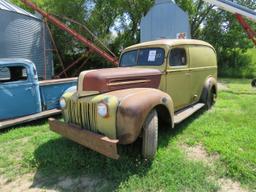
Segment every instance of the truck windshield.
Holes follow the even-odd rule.
[[[160,48],[144,48],[146,49],[142,49],[125,52],[122,56],[120,61],[120,65],[121,67],[138,66],[158,66],[162,65],[164,61],[164,57],[165,53],[164,49]]]

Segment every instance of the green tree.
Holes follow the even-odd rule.
[[[246,37],[247,35],[242,27],[238,22],[233,14],[224,11],[204,2],[203,0],[176,0],[176,3],[184,10],[189,13],[191,28],[192,37],[196,39],[201,39],[206,41],[212,44],[216,49],[218,56],[219,70],[219,74],[223,76],[251,77],[255,70],[254,62],[250,61],[250,57],[244,53],[249,49],[253,47],[252,41]],[[247,7],[252,9],[256,9],[256,5],[255,0],[237,0],[236,2]],[[256,25],[246,19],[247,23],[248,21],[252,27],[256,29]]]
[[[230,13],[217,9],[212,9],[210,13],[206,17],[204,24],[205,25],[199,38],[207,41],[211,43],[216,49],[218,56],[219,70],[219,74],[222,76],[250,77],[252,77],[255,70],[255,66],[253,66],[253,62],[251,61],[249,56],[244,53],[249,49],[253,47],[253,44],[251,40],[247,38],[247,35],[242,27],[236,19],[234,15]],[[246,4],[243,0],[244,5],[248,7],[254,8],[252,1],[248,0]],[[246,21],[250,23],[253,28],[256,28],[251,21]]]

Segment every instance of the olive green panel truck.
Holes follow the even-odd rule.
[[[139,44],[126,48],[123,52],[121,56],[118,68],[91,70],[82,72],[79,76],[77,90],[73,92],[68,92],[63,95],[60,102],[64,119],[63,123],[50,117],[49,122],[51,130],[84,146],[111,158],[118,159],[119,157],[117,146],[122,145],[130,144],[134,142],[140,137],[142,137],[142,155],[146,158],[153,158],[157,150],[159,124],[166,123],[171,128],[185,119],[203,107],[210,109],[215,102],[217,95],[217,64],[216,53],[213,47],[209,44],[205,42],[197,40],[159,40]]]

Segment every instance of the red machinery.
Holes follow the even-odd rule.
[[[244,29],[248,35],[249,39],[251,39],[255,45],[256,47],[256,33],[244,19],[240,14],[236,14],[236,17],[238,21]]]
[[[86,46],[89,47],[90,51],[94,52],[101,56],[114,65],[118,65],[118,58],[112,56],[100,48],[96,46],[96,45],[74,30],[70,28],[62,22],[55,17],[41,9],[29,0],[21,0],[24,4],[31,8],[39,13],[50,22],[52,23],[61,29],[65,31],[71,35],[76,39],[82,43]],[[64,71],[65,73],[65,70]]]
[[[227,11],[231,13],[235,14],[236,17],[238,21],[241,25],[247,34],[250,40],[251,39],[255,45],[256,47],[256,33],[245,20],[243,17],[245,17],[254,22],[256,22],[256,13],[255,11],[248,8],[240,5],[232,1],[226,0],[204,0],[204,1],[212,4],[223,10]]]

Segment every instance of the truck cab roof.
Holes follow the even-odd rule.
[[[34,65],[33,62],[27,59],[19,58],[0,58],[0,66],[6,64],[22,64],[27,65],[29,66]]]
[[[172,46],[187,45],[201,45],[211,47],[213,49],[214,49],[213,46],[208,43],[204,41],[191,39],[159,39],[161,40],[157,40],[141,43],[137,44],[126,48],[125,51],[128,50],[144,47],[152,47],[162,45]]]

